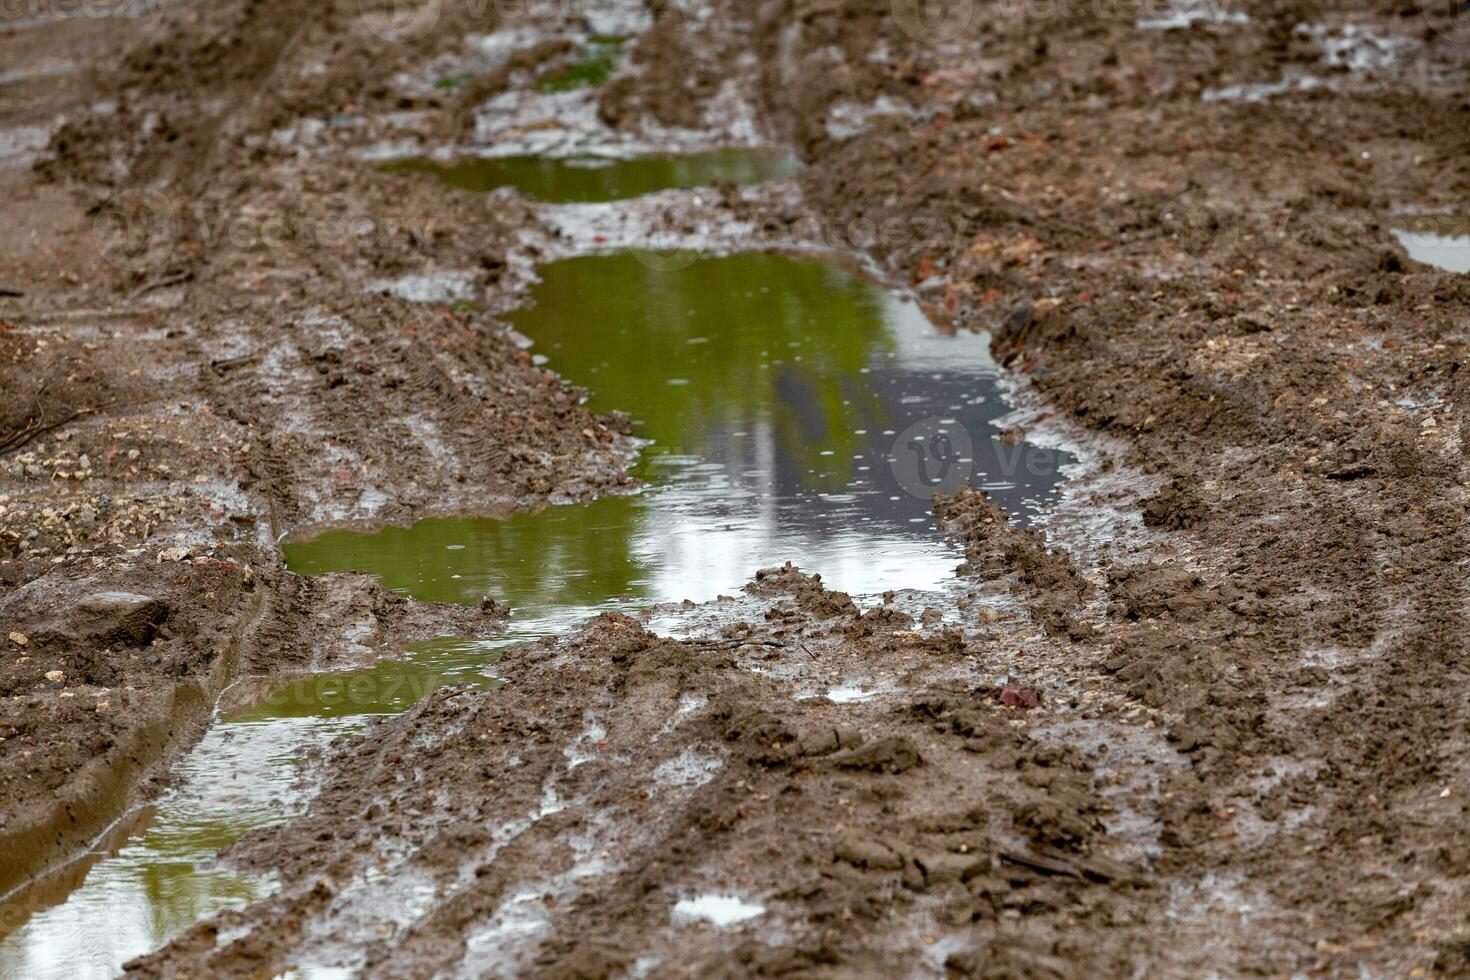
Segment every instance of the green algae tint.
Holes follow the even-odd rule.
[[[980,335],[943,336],[912,305],[825,263],[758,254],[703,260],[677,272],[655,272],[630,254],[576,258],[546,266],[527,306],[509,317],[551,368],[590,391],[591,408],[630,412],[636,434],[648,441],[634,472],[650,485],[642,494],[500,519],[436,518],[368,534],[340,531],[285,546],[290,567],[303,574],[349,569],[372,572],[394,590],[426,600],[471,603],[488,594],[512,605],[514,633],[527,637],[557,632],[598,611],[682,599],[704,600],[737,590],[757,568],[790,560],[855,595],[905,588],[933,589],[951,579],[961,556],[945,545],[931,514],[930,483],[909,478],[916,438],[922,451],[934,425],[944,427],[953,463],[1010,509],[1023,515],[1046,499],[1058,482],[1059,455],[999,444],[992,421],[1007,411],[995,387],[996,369]]]
[[[580,59],[567,67],[544,75],[537,80],[536,86],[539,91],[546,93],[558,93],[599,85],[609,77],[616,66],[618,58],[627,40],[620,37],[593,37]]]
[[[792,176],[800,166],[788,152],[765,149],[724,149],[710,152],[672,157],[643,157],[627,159],[588,156],[564,158],[514,156],[466,159],[448,162],[423,159],[396,161],[381,168],[388,172],[419,172],[431,174],[454,187],[483,193],[508,186],[538,200],[555,203],[589,203],[626,199],[670,188],[688,188],[721,183],[750,184]]]

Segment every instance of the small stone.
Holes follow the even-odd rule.
[[[159,562],[177,562],[188,558],[190,554],[189,549],[182,547],[172,547],[163,550],[158,554],[157,558]]]
[[[45,676],[48,681],[55,682],[61,681],[65,676],[63,671],[59,670],[51,670],[46,673]]]
[[[1006,685],[999,691],[998,699],[1003,706],[1030,709],[1038,707],[1040,703],[1039,694],[1034,690],[1018,686]]]
[[[29,642],[27,635],[23,633],[13,631],[8,634],[8,638],[17,645],[24,646]]]

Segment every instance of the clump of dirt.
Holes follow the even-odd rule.
[[[1042,531],[1012,525],[1009,515],[983,492],[964,486],[951,495],[935,494],[935,513],[943,528],[965,547],[966,561],[959,573],[983,579],[1007,577],[1013,589],[1025,597],[1033,616],[1050,632],[1082,638],[1087,632],[1073,615],[1092,590],[1067,554],[1047,548]]]

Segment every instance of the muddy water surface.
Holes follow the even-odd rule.
[[[1470,273],[1470,215],[1436,214],[1420,216],[1402,223],[1392,231],[1412,259],[1453,273]]]
[[[756,149],[723,149],[700,154],[615,159],[599,156],[556,158],[530,155],[462,159],[453,161],[414,159],[389,163],[382,168],[390,172],[412,171],[433,174],[451,186],[483,193],[507,186],[538,200],[563,203],[588,203],[626,199],[669,188],[688,188],[720,183],[749,184],[791,176],[800,165],[787,151]]]
[[[601,609],[687,599],[702,601],[737,590],[759,565],[791,560],[847,592],[870,595],[889,589],[936,589],[951,578],[959,555],[945,545],[931,515],[932,489],[968,477],[1023,517],[1042,504],[1057,485],[1058,454],[998,441],[993,421],[1007,411],[994,385],[996,373],[983,336],[942,336],[916,307],[823,262],[764,254],[705,259],[677,272],[654,272],[630,254],[574,258],[545,268],[528,307],[511,318],[549,368],[591,390],[591,407],[629,411],[637,435],[649,441],[634,472],[649,484],[642,494],[503,519],[436,518],[371,534],[337,531],[286,548],[292,568],[307,574],[352,568],[375,573],[390,587],[426,600],[470,602],[489,594],[512,604],[518,631],[535,622],[551,632]]]
[[[511,628],[494,642],[442,639],[367,671],[313,678],[279,692],[246,714],[217,725],[181,768],[183,783],[115,852],[95,856],[82,884],[47,908],[31,893],[29,921],[0,944],[0,975],[31,978],[111,976],[128,959],[159,945],[199,917],[262,897],[273,883],[226,872],[212,863],[214,853],[242,833],[283,817],[292,801],[292,761],[302,747],[354,730],[369,716],[401,711],[443,683],[495,687],[494,664],[499,647],[562,631],[598,611],[733,593],[758,567],[790,559],[842,589],[867,597],[888,589],[935,590],[950,580],[961,555],[946,545],[930,513],[929,493],[969,477],[1023,517],[1042,505],[1059,483],[1057,455],[999,441],[993,422],[1005,412],[984,337],[941,335],[915,306],[828,264],[767,254],[703,259],[675,272],[656,271],[632,254],[581,257],[546,266],[526,308],[510,318],[548,366],[588,389],[595,409],[627,411],[646,446],[635,471],[648,485],[636,495],[494,519],[436,518],[371,534],[333,532],[286,547],[290,567],[304,575],[342,569],[369,570],[394,589],[426,600],[474,602],[489,594],[513,606]]]

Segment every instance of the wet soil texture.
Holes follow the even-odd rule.
[[[30,975],[110,975],[127,955],[133,976],[1223,975],[1455,976],[1470,970],[1465,334],[1470,304],[1458,219],[1470,201],[1464,126],[1470,25],[1451,6],[1406,2],[1081,5],[950,4],[942,13],[884,0],[546,9],[441,3],[415,8],[228,1],[203,7],[28,11],[0,27],[0,172],[10,225],[0,265],[0,874],[6,966]],[[1034,491],[1000,467],[1009,451],[1042,448],[1070,467],[1058,493]],[[740,173],[667,163],[755,146],[800,163]],[[667,371],[613,369],[617,323],[630,329]],[[811,295],[841,334],[805,326]],[[465,160],[525,168],[476,176]]]

